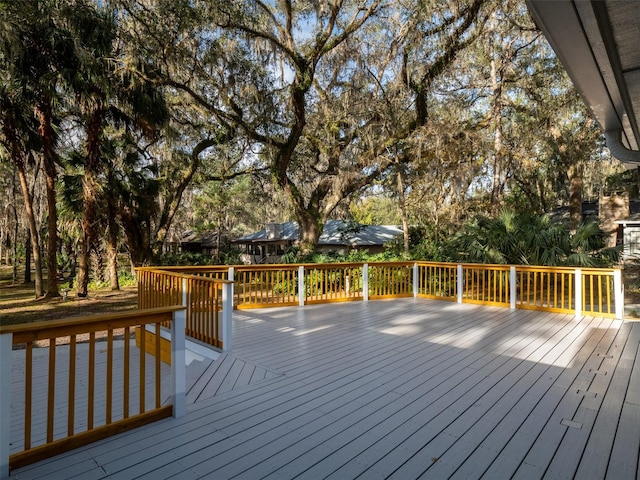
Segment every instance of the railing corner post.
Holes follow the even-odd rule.
[[[300,265],[298,268],[298,294],[299,306],[305,306],[306,292],[304,278],[305,270],[304,266]]]
[[[13,334],[9,333],[5,334],[0,334],[0,479],[6,479],[9,475],[10,438],[11,400],[11,387],[12,383],[11,378],[12,350]]]
[[[515,266],[510,266],[509,275],[510,300],[510,310],[516,310],[517,294],[517,274]]]
[[[228,352],[232,351],[233,325],[233,291],[234,283],[224,283],[222,286],[222,331],[223,351]]]
[[[171,323],[171,363],[173,408],[173,417],[178,418],[186,415],[186,386],[185,382],[186,364],[186,348],[185,344],[186,316],[186,309],[181,309],[173,313],[173,319]]]
[[[615,314],[617,319],[624,319],[624,289],[622,281],[622,273],[620,269],[616,269],[614,272],[614,282]]]
[[[189,294],[188,289],[188,282],[186,278],[182,278],[182,298],[181,303],[186,309],[188,305],[188,298]]]
[[[417,262],[414,262],[413,267],[413,294],[414,298],[417,298],[419,294],[419,267]]]
[[[581,269],[575,269],[574,275],[575,277],[574,283],[575,287],[574,295],[575,311],[575,316],[581,319],[582,315],[582,304],[583,298],[582,277],[582,273]]]
[[[364,302],[369,301],[369,274],[368,263],[363,263],[362,271],[363,281],[363,298]]]
[[[463,273],[463,267],[460,263],[457,266],[457,303],[462,303],[463,301],[464,280]]]

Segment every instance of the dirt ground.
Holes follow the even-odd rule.
[[[74,290],[67,292],[67,297],[35,299],[33,284],[27,285],[21,284],[13,285],[11,281],[11,269],[7,267],[0,267],[0,325],[7,325],[45,320],[50,320],[96,314],[119,312],[136,309],[137,305],[137,286],[125,287],[119,291],[103,290],[90,290],[88,296],[84,298],[78,298]]]

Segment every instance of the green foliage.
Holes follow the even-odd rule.
[[[130,271],[122,271],[118,273],[118,280],[120,288],[128,287],[137,285],[137,279],[132,275]],[[110,283],[108,280],[100,281],[102,280],[92,279],[88,284],[88,290],[98,290],[108,288],[110,287]],[[67,283],[61,286],[65,288],[71,289],[73,280],[72,279]]]
[[[625,169],[624,171],[610,175],[606,180],[606,192],[627,192],[631,198],[637,198],[640,194],[640,187],[639,189],[640,182],[637,169],[629,170]]]
[[[605,248],[605,235],[595,222],[584,223],[572,235],[565,225],[554,223],[545,215],[516,214],[505,209],[498,218],[480,217],[464,226],[462,230],[452,238],[449,245],[455,252],[455,260],[475,263],[562,266],[575,266],[592,267],[610,265],[616,262],[618,257],[618,249]]]
[[[297,294],[298,286],[298,281],[287,278],[287,274],[284,272],[277,272],[275,276],[274,285],[272,289],[274,294],[279,295],[293,295]]]
[[[169,266],[169,265],[182,266],[199,266],[212,265],[213,263],[212,256],[204,254],[189,252],[184,252],[180,253],[163,254],[158,260],[158,265]]]
[[[402,222],[402,216],[396,199],[386,196],[372,196],[370,197],[361,198],[357,201],[352,202],[349,206],[349,210],[355,221],[360,224],[367,225],[387,225],[398,224]]]

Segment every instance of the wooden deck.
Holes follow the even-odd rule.
[[[234,312],[234,351],[213,361],[191,362],[187,375],[187,416],[167,419],[12,472],[15,479],[124,479],[331,478],[339,479],[416,478],[518,478],[637,479],[640,447],[640,323],[588,317],[579,320],[567,315],[413,299],[389,300]]]

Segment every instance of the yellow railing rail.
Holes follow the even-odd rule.
[[[234,278],[234,291],[235,295],[234,304],[237,308],[258,308],[272,306],[285,306],[298,305],[298,267],[294,265],[260,265],[256,266],[237,266],[233,268]]]
[[[233,306],[239,309],[298,305],[412,296],[507,307],[616,317],[621,318],[623,303],[620,269],[581,269],[562,267],[542,267],[445,263],[439,262],[354,262],[352,263],[220,266],[186,267],[155,267],[151,269],[141,269],[139,294],[147,299],[140,306],[149,306],[146,301],[174,304],[182,292],[177,279],[188,275],[222,283],[224,278],[234,282]],[[215,297],[215,293],[203,293],[197,303],[204,304],[207,294]],[[219,347],[219,341],[205,340]],[[199,333],[201,326],[192,330]],[[215,306],[213,312],[220,311]]]
[[[581,269],[582,304],[581,307],[582,314],[597,316],[616,316],[614,299],[615,297],[615,284],[614,275],[610,272],[597,269]]]
[[[138,308],[151,308],[172,305],[183,305],[186,309],[186,335],[215,347],[224,349],[223,304],[223,288],[233,282],[215,277],[228,275],[228,268],[223,272],[219,269],[208,268],[196,269],[196,274],[191,274],[189,269],[173,267],[167,270],[163,267],[151,268],[138,268]],[[232,305],[230,300],[226,312],[230,312]]]
[[[517,274],[517,295],[516,304],[517,308],[539,310],[566,313],[575,311],[575,279],[576,269],[563,267],[551,267],[517,266],[516,270]]]
[[[457,298],[457,264],[430,262],[417,262],[418,272],[418,296],[426,298],[455,301]]]
[[[335,263],[333,264],[311,264],[303,266],[304,303],[323,303],[362,300],[363,296],[363,265],[360,263]]]
[[[463,264],[462,266],[464,283],[462,297],[463,302],[489,305],[506,306],[510,306],[510,283],[509,279],[510,267],[503,265],[493,265]]]
[[[183,310],[180,305],[118,314],[100,315],[0,327],[0,367],[2,371],[0,387],[0,417],[3,429],[0,433],[0,457],[2,473],[5,477],[9,469],[17,468],[109,436],[173,415],[180,416],[184,408],[174,391],[162,390],[163,378],[173,376],[172,386],[177,377],[185,377],[175,365],[170,368],[160,362],[160,357],[146,355],[144,337],[149,328],[158,333],[163,322],[176,322],[176,313]],[[139,326],[143,339],[139,350],[132,341],[133,330]],[[184,347],[184,333],[174,341],[176,348]],[[22,423],[7,428],[8,418]],[[12,372],[23,371],[22,378],[12,378]]]
[[[217,278],[232,278],[235,284],[234,307],[239,308],[254,308],[270,306],[302,305],[306,303],[322,303],[415,295],[420,297],[453,300],[463,302],[562,312],[580,312],[609,316],[619,316],[620,300],[616,300],[615,276],[620,274],[619,269],[584,269],[580,275],[580,291],[576,291],[576,273],[579,269],[564,267],[541,267],[444,263],[440,262],[379,262],[355,263],[274,265],[181,267],[159,267],[155,270],[170,276],[187,274]],[[174,302],[173,292],[177,290],[170,279],[159,280],[154,293],[146,293],[147,279],[141,279],[141,291],[145,295],[158,295],[170,297],[166,302]]]
[[[368,265],[368,284],[369,298],[380,299],[387,298],[408,297],[414,295],[413,288],[413,272],[414,262],[375,262]]]

